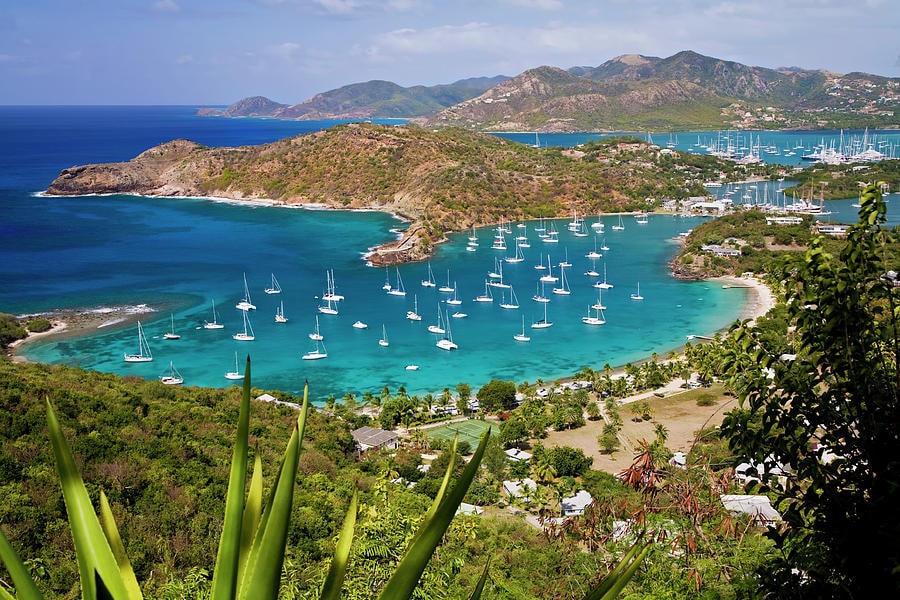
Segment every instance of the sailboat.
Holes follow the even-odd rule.
[[[594,286],[600,289],[610,289],[614,287],[613,285],[608,283],[607,280],[606,265],[604,262],[603,280],[595,283]]]
[[[437,316],[437,323],[427,327],[428,331],[433,333],[440,334],[444,334],[445,330],[442,326],[442,316],[441,312],[440,307],[438,307]]]
[[[598,290],[598,297],[597,302],[592,305],[591,308],[593,308],[597,310],[605,310],[606,306],[602,304],[602,289]]]
[[[203,327],[206,329],[223,329],[224,325],[217,322],[217,315],[215,307],[215,303],[213,299],[212,304],[212,322],[206,321]]]
[[[315,349],[307,352],[301,356],[301,360],[314,360],[323,359],[328,356],[323,343],[320,348],[319,342],[317,339]]]
[[[436,287],[434,276],[431,266],[429,261],[428,266],[428,272],[427,279],[421,281],[421,285],[424,287]]]
[[[513,336],[516,341],[528,342],[532,339],[525,334],[524,314],[522,317],[522,328],[521,333],[516,334]]]
[[[252,341],[255,339],[249,319],[247,315],[247,311],[242,311],[243,315],[243,331],[235,334],[232,336],[234,340],[241,341]]]
[[[242,380],[244,377],[244,375],[238,371],[238,357],[235,351],[234,356],[235,362],[234,371],[230,371],[225,373],[224,378],[231,380]]]
[[[335,289],[335,282],[333,270],[326,271],[326,291],[322,297],[324,300],[337,302],[343,300],[345,296],[336,294]],[[388,288],[389,290],[389,283]]]
[[[542,328],[546,328],[550,327],[554,324],[548,320],[547,313],[547,305],[545,302],[544,307],[544,318],[532,323],[531,328],[537,329]]]
[[[641,214],[636,216],[635,221],[638,224],[648,224],[649,220],[648,216],[645,214]]]
[[[489,284],[487,280],[485,282],[485,290],[484,294],[475,297],[474,301],[479,302],[493,302],[493,298],[490,292],[489,288]]]
[[[449,318],[445,317],[446,325],[446,331],[443,338],[436,343],[436,347],[446,350],[453,350],[458,349],[458,345],[452,341],[452,334],[450,328]]]
[[[454,286],[452,289],[452,296],[445,301],[449,305],[461,305],[462,301],[458,299],[456,282],[454,282]]]
[[[645,298],[641,295],[640,290],[640,285],[638,281],[637,286],[637,291],[636,293],[632,293],[630,296],[632,300],[642,300]]]
[[[414,295],[414,309],[406,312],[406,318],[413,321],[421,321],[422,317],[418,313],[417,301],[417,297],[418,296]]]
[[[621,231],[625,229],[622,219],[621,215],[619,215],[618,220],[618,224],[612,226],[612,229],[616,231]]]
[[[447,283],[438,288],[438,291],[446,293],[453,292],[455,288],[450,286],[450,271],[448,268],[447,273]]]
[[[398,267],[396,270],[396,286],[392,287],[386,292],[390,295],[401,296],[405,296],[406,293],[399,271]]]
[[[507,302],[504,297],[499,305],[503,309],[518,309],[519,305],[518,300],[512,287],[510,287],[510,298]]]
[[[324,339],[320,332],[318,316],[316,316],[315,319],[316,326],[314,332],[308,334],[308,337],[313,340],[317,340],[318,341]]]
[[[170,361],[170,367],[169,374],[160,377],[161,384],[170,385],[178,385],[182,384],[184,380],[182,375],[175,369],[172,361]]]
[[[566,281],[565,274],[565,268],[561,267],[560,270],[560,286],[553,288],[552,293],[560,295],[570,295],[571,293],[570,289]]]
[[[602,313],[600,309],[595,308],[596,307],[589,307],[586,317],[582,317],[582,322],[589,325],[602,325],[606,322],[604,317],[601,317]],[[590,313],[591,308],[594,308],[596,314],[592,317]]]
[[[385,275],[386,277],[385,282],[382,287],[382,289],[386,291],[390,291],[392,286],[391,285],[389,277],[389,272],[387,267],[385,267]]]
[[[588,258],[593,259],[597,259],[602,257],[601,253],[597,251],[597,239],[595,236],[594,245],[594,249],[586,254],[585,256]]]
[[[271,275],[271,285],[264,290],[266,294],[281,294],[282,289],[273,272]]]
[[[558,264],[562,268],[571,267],[572,263],[568,261],[568,256],[567,247],[565,250],[565,259]]]
[[[137,354],[124,354],[124,362],[148,362],[153,360],[151,352],[146,338],[143,332],[142,326],[139,320],[137,323],[139,343],[139,350]]]
[[[547,303],[551,300],[545,296],[544,286],[544,282],[539,282],[539,291],[534,295],[532,299],[537,302]]]
[[[252,304],[248,286],[245,272],[243,277],[244,289],[244,295],[241,301],[236,304],[236,308],[237,308],[243,311],[252,310],[256,309],[256,306]]]
[[[180,339],[180,335],[175,333],[174,328],[174,315],[171,315],[171,328],[170,332],[166,332],[162,338],[171,340]]]
[[[387,338],[385,325],[383,323],[383,333],[381,339],[379,339],[379,345],[385,347],[389,346],[388,338]]]
[[[275,322],[281,323],[285,323],[289,320],[284,316],[283,301],[282,301],[276,311],[274,319],[275,319]]]
[[[543,275],[539,278],[541,282],[553,283],[557,282],[558,278],[552,274],[552,266],[550,256],[548,253],[548,257],[547,270],[548,270],[547,274]]]
[[[508,263],[518,263],[524,261],[524,256],[521,245],[517,243],[516,246],[515,255],[511,256],[504,257],[504,261]]]

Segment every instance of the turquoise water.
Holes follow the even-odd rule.
[[[367,266],[360,253],[386,238],[399,223],[385,213],[346,213],[275,208],[249,208],[202,200],[171,200],[111,196],[73,199],[33,199],[47,204],[75,239],[53,253],[72,253],[69,270],[57,268],[52,277],[40,277],[38,261],[20,266],[36,275],[13,282],[8,294],[31,294],[35,305],[49,306],[38,297],[66,297],[91,305],[149,305],[157,311],[142,317],[155,361],[147,363],[124,363],[123,354],[137,351],[136,326],[112,329],[84,338],[32,343],[25,352],[29,359],[152,378],[165,373],[171,360],[189,384],[218,387],[229,383],[222,375],[233,368],[235,352],[253,355],[255,381],[268,388],[299,392],[308,379],[316,399],[404,386],[410,393],[438,392],[464,381],[476,388],[494,377],[517,382],[566,377],[584,366],[618,365],[680,346],[688,334],[707,334],[725,326],[738,315],[745,291],[704,282],[678,282],[669,277],[665,263],[677,249],[671,238],[700,220],[653,215],[646,226],[626,217],[626,231],[612,231],[613,218],[605,218],[607,252],[592,264],[585,254],[604,243],[603,236],[578,238],[566,229],[566,220],[558,220],[559,244],[540,243],[532,227],[510,227],[516,236],[527,232],[531,244],[522,263],[503,263],[503,281],[513,286],[520,309],[500,309],[502,289],[492,287],[495,303],[474,303],[474,297],[484,292],[487,274],[507,252],[490,248],[494,230],[481,230],[478,252],[465,251],[468,233],[441,247],[430,264],[438,285],[455,282],[461,306],[447,306],[449,294],[420,285],[428,276],[428,263],[412,264],[389,270]],[[549,260],[555,266],[569,256],[566,276],[571,296],[554,295],[547,286],[549,329],[535,330],[529,326],[543,316],[543,305],[533,301],[540,273],[533,266]],[[602,291],[607,324],[591,327],[581,321],[600,293],[584,272],[592,267],[602,274],[604,262],[612,289]],[[241,313],[233,306],[242,298],[244,272],[256,310],[249,313],[256,340],[238,343],[231,336],[243,328]],[[438,311],[445,315],[463,311],[468,317],[450,319],[450,333],[460,349],[448,352],[434,346],[439,337],[426,329],[437,322]],[[345,295],[336,315],[317,314],[329,270],[333,270],[337,294]],[[300,359],[315,344],[308,338],[318,316],[328,358],[314,362]],[[388,295],[382,287],[388,278],[395,287],[397,271],[407,292],[405,297]],[[214,301],[224,330],[206,330],[201,325],[211,318]],[[283,290],[279,295],[264,294],[274,272]],[[532,342],[522,343],[512,338],[521,331],[523,318]],[[283,301],[287,324],[274,322],[275,310]],[[179,341],[161,338],[169,330],[171,314]],[[417,305],[422,321],[409,321],[405,314]],[[379,346],[383,325],[390,346]],[[644,301],[630,300],[639,285]],[[369,324],[367,330],[352,327],[356,320]],[[21,254],[40,254],[29,248]]]
[[[689,334],[708,334],[727,326],[740,312],[746,291],[706,282],[678,282],[669,277],[666,263],[677,249],[672,237],[697,225],[701,219],[652,216],[645,226],[626,216],[624,232],[610,230],[617,217],[605,218],[607,253],[593,266],[616,287],[603,293],[607,324],[593,327],[581,322],[599,292],[583,273],[592,265],[584,255],[605,239],[577,238],[565,228],[568,218],[556,221],[561,241],[554,245],[540,243],[530,222],[526,231],[531,244],[521,264],[504,263],[504,280],[514,286],[520,309],[500,309],[501,289],[494,289],[495,303],[473,303],[502,252],[491,249],[493,230],[481,230],[478,252],[466,252],[467,231],[439,248],[430,264],[438,285],[456,282],[462,306],[446,306],[447,294],[420,285],[429,272],[425,263],[399,267],[407,296],[390,296],[382,288],[387,275],[396,285],[396,272],[367,266],[361,255],[405,225],[383,212],[349,213],[235,205],[199,199],[158,199],[118,196],[50,199],[37,195],[61,169],[76,164],[129,159],[152,145],[181,136],[212,146],[260,143],[331,125],[252,119],[213,119],[193,117],[193,107],[0,107],[0,311],[19,314],[63,308],[146,305],[154,311],[141,316],[155,360],[148,363],[124,363],[123,354],[137,351],[136,325],[104,327],[89,337],[33,342],[24,351],[30,359],[151,378],[164,375],[171,360],[189,385],[221,387],[231,383],[222,376],[234,367],[234,352],[254,358],[254,382],[263,388],[299,392],[308,378],[315,399],[403,386],[412,394],[436,393],[463,381],[476,388],[494,377],[517,382],[568,376],[586,365],[596,368],[634,361],[681,346]],[[529,324],[543,317],[543,305],[531,300],[537,289],[536,263],[548,261],[555,266],[568,255],[570,296],[553,295],[547,286],[549,329],[533,330]],[[337,293],[344,295],[337,316],[318,316],[328,359],[304,362],[328,270],[334,271]],[[257,309],[250,314],[256,341],[239,343],[230,336],[242,329],[241,313],[233,306],[242,297],[244,273]],[[460,349],[447,352],[434,346],[439,337],[426,331],[439,313],[467,312],[467,318],[450,318],[452,337]],[[201,325],[210,318],[214,301],[224,330],[206,330]],[[274,271],[284,290],[280,296],[263,294]],[[282,300],[288,323],[275,324],[274,312]],[[416,302],[423,321],[413,322],[404,317]],[[172,317],[181,339],[164,341]],[[524,322],[532,342],[516,342]],[[512,224],[507,246],[524,230]],[[378,345],[384,325],[390,346]],[[639,283],[643,301],[630,300]],[[566,145],[575,145],[583,134],[572,134]],[[367,330],[352,327],[357,319],[368,324]]]

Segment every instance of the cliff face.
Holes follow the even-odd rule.
[[[152,195],[183,196],[198,193],[196,169],[186,168],[190,157],[199,155],[205,148],[201,145],[185,140],[175,140],[148,150],[128,162],[86,165],[73,167],[63,170],[47,189],[47,194],[60,195],[110,194],[116,193]]]

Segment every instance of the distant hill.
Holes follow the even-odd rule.
[[[707,129],[716,128],[761,128],[900,127],[900,79],[857,73],[845,75],[795,68],[773,69],[754,67],[684,51],[667,58],[625,54],[595,67],[575,67],[565,71],[551,66],[529,70],[502,83],[478,97],[457,104],[423,121],[428,126],[452,125],[485,130],[536,130],[541,131]]]
[[[900,79],[860,73],[841,74],[793,67],[770,69],[704,56],[692,51],[683,51],[665,59],[629,53],[595,66],[577,66],[566,70],[551,66],[536,67],[514,77],[469,78],[448,85],[403,87],[385,80],[353,84],[316,95],[296,105],[283,105],[259,96],[242,100],[224,110],[202,109],[198,114],[226,116],[261,116],[296,119],[348,119],[411,118],[430,127],[451,125],[484,131],[581,131],[614,130],[625,131],[706,129],[873,128],[900,128]]]
[[[281,104],[262,97],[248,98],[235,103],[224,110],[202,109],[197,113],[206,116],[257,117],[262,116],[275,118],[308,120],[329,119],[356,119],[407,118],[434,114],[449,106],[477,96],[509,77],[503,76],[471,78],[444,85],[403,87],[389,81],[375,80],[363,83],[356,83],[316,95],[298,104],[291,105]]]

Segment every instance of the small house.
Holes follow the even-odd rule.
[[[364,452],[371,449],[396,449],[399,445],[399,440],[398,435],[394,432],[368,426],[364,426],[357,429],[352,432],[352,436],[358,447],[360,452]]]
[[[593,499],[589,492],[581,490],[572,496],[561,500],[562,515],[566,517],[571,516],[583,515],[586,507],[592,503]]]
[[[781,517],[777,510],[772,506],[769,497],[762,495],[721,495],[720,498],[725,509],[733,513],[746,514],[751,516],[759,524],[768,526],[772,525],[781,520]]]

